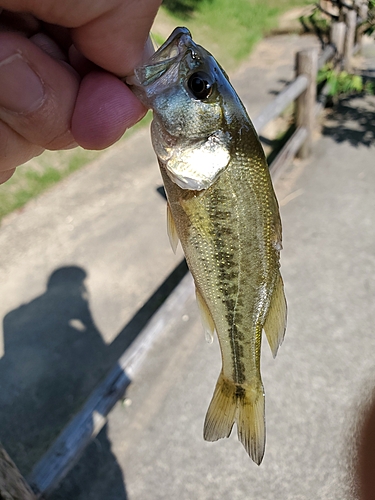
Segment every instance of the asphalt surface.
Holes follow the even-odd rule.
[[[145,366],[127,391],[125,403],[119,403],[109,415],[108,423],[50,499],[59,500],[255,499],[260,500],[355,499],[353,469],[356,458],[357,429],[362,409],[374,388],[375,315],[374,300],[375,239],[373,187],[375,183],[375,101],[373,97],[344,99],[327,117],[315,141],[312,158],[289,166],[276,185],[283,223],[282,269],[289,309],[287,335],[275,361],[264,342],[262,371],[266,394],[267,441],[265,458],[260,468],[252,463],[235,436],[212,444],[202,441],[203,420],[221,367],[218,343],[206,344],[194,300],[188,301],[183,317],[175,317],[148,356]],[[158,189],[161,183],[147,130],[142,130],[111,149],[95,163],[78,172],[5,221],[0,232],[0,309],[3,344],[0,361],[0,441],[26,476],[137,333],[156,304],[146,301],[182,258],[170,250],[165,228],[165,202]],[[231,79],[254,117],[293,76],[293,52],[316,42],[308,38],[280,37],[262,43],[257,52]],[[373,77],[374,59],[367,59],[367,74]],[[136,313],[146,303],[143,316]]]

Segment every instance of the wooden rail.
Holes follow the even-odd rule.
[[[296,100],[307,88],[310,80],[306,74],[297,74],[296,79],[277,95],[271,103],[264,108],[261,112],[253,121],[254,126],[258,133],[262,131],[266,125],[281,114],[283,110]],[[319,70],[335,55],[336,50],[334,45],[328,45],[321,54],[318,59],[317,68]]]
[[[194,288],[191,276],[187,274],[155,313],[133,343],[125,352],[103,382],[96,389],[81,410],[72,420],[33,469],[28,479],[34,493],[32,493],[16,468],[0,445],[0,480],[3,476],[3,483],[0,482],[0,499],[5,498],[12,500],[20,498],[33,500],[44,497],[52,491],[73,466],[89,443],[99,432],[106,423],[108,414],[116,403],[122,398],[128,386],[140,370],[148,352],[155,342],[165,330],[172,318],[182,314],[186,303],[194,294]],[[284,89],[252,122],[259,133],[271,121],[279,116],[291,103],[295,103],[295,131],[270,165],[270,171],[274,181],[279,176],[283,166],[297,156],[305,157],[310,154],[312,146],[312,134],[316,117],[323,110],[325,90],[317,101],[316,88],[317,71],[328,61],[334,58],[346,67],[350,67],[350,57],[353,52],[355,21],[354,15],[350,13],[347,17],[347,23],[334,23],[331,32],[331,42],[319,56],[315,48],[298,52],[296,62],[297,72],[295,80]],[[2,485],[7,496],[1,497]]]
[[[253,120],[253,124],[258,133],[262,131],[266,125],[279,116],[283,111],[286,108],[292,103],[307,89],[309,82],[308,75],[300,74],[297,78],[275,97],[275,99],[265,107],[259,115]]]
[[[261,112],[253,121],[254,126],[258,133],[262,131],[266,125],[276,118],[307,89],[309,82],[309,78],[306,74],[300,73],[302,74],[297,74],[296,79],[288,85],[275,97],[271,103],[264,108]],[[318,70],[322,68],[329,60],[333,58],[336,53],[335,45],[330,44],[326,47],[318,58],[317,67]]]
[[[36,500],[35,496],[16,466],[2,447],[0,447],[0,500]]]

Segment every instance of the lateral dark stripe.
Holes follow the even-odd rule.
[[[234,315],[236,304],[235,297],[237,296],[238,276],[238,263],[234,256],[236,252],[234,234],[231,225],[232,220],[231,213],[223,207],[228,200],[225,195],[221,195],[221,199],[216,199],[210,208],[216,214],[213,219],[214,231],[213,238],[215,249],[215,253],[218,265],[218,275],[219,281],[222,287],[222,299],[226,312],[226,318],[228,326],[228,333],[231,349],[233,365],[232,369],[233,379],[236,383],[241,384],[245,382],[245,366],[243,362],[244,352],[242,342],[244,335],[238,328],[241,318],[240,313],[236,312],[236,318]],[[232,252],[226,243],[232,242]],[[237,307],[241,305],[241,301],[237,299]]]

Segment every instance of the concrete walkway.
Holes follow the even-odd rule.
[[[194,302],[188,302],[184,316],[176,317],[150,354],[145,368],[127,392],[125,404],[119,403],[109,416],[109,422],[51,498],[55,500],[92,500],[231,499],[282,500],[323,499],[354,500],[351,469],[354,458],[358,409],[372,392],[375,363],[374,307],[375,229],[373,222],[375,173],[375,98],[354,98],[346,100],[328,118],[315,144],[313,156],[307,162],[297,162],[287,170],[276,186],[281,207],[284,235],[282,265],[289,308],[289,322],[285,341],[275,361],[264,343],[262,369],[266,394],[267,446],[263,464],[259,468],[252,463],[235,437],[208,444],[202,438],[203,419],[220,369],[220,356],[217,342],[207,346]],[[3,319],[3,345],[0,363],[0,440],[26,476],[34,465],[141,328],[143,319],[134,315],[181,259],[172,255],[165,231],[165,204],[157,189],[161,183],[147,129],[141,131],[108,151],[100,160],[80,171],[27,206],[25,210],[8,218],[0,230],[0,315]],[[253,117],[293,75],[293,52],[316,42],[307,38],[279,37],[262,43],[255,54],[232,79]]]

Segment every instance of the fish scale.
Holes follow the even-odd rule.
[[[197,299],[205,329],[212,335],[216,330],[221,350],[222,368],[204,423],[204,439],[213,441],[230,435],[233,425],[237,423],[237,434],[249,455],[258,465],[262,461],[265,443],[264,393],[260,370],[260,357],[262,330],[264,329],[274,357],[284,337],[286,318],[286,305],[279,263],[281,244],[281,225],[277,203],[263,150],[245,109],[231,85],[226,74],[206,50],[194,43],[187,28],[177,28],[166,42],[143,67],[136,70],[133,91],[153,111],[152,140],[158,159],[168,201],[168,229],[173,248],[179,239],[195,282]]]

